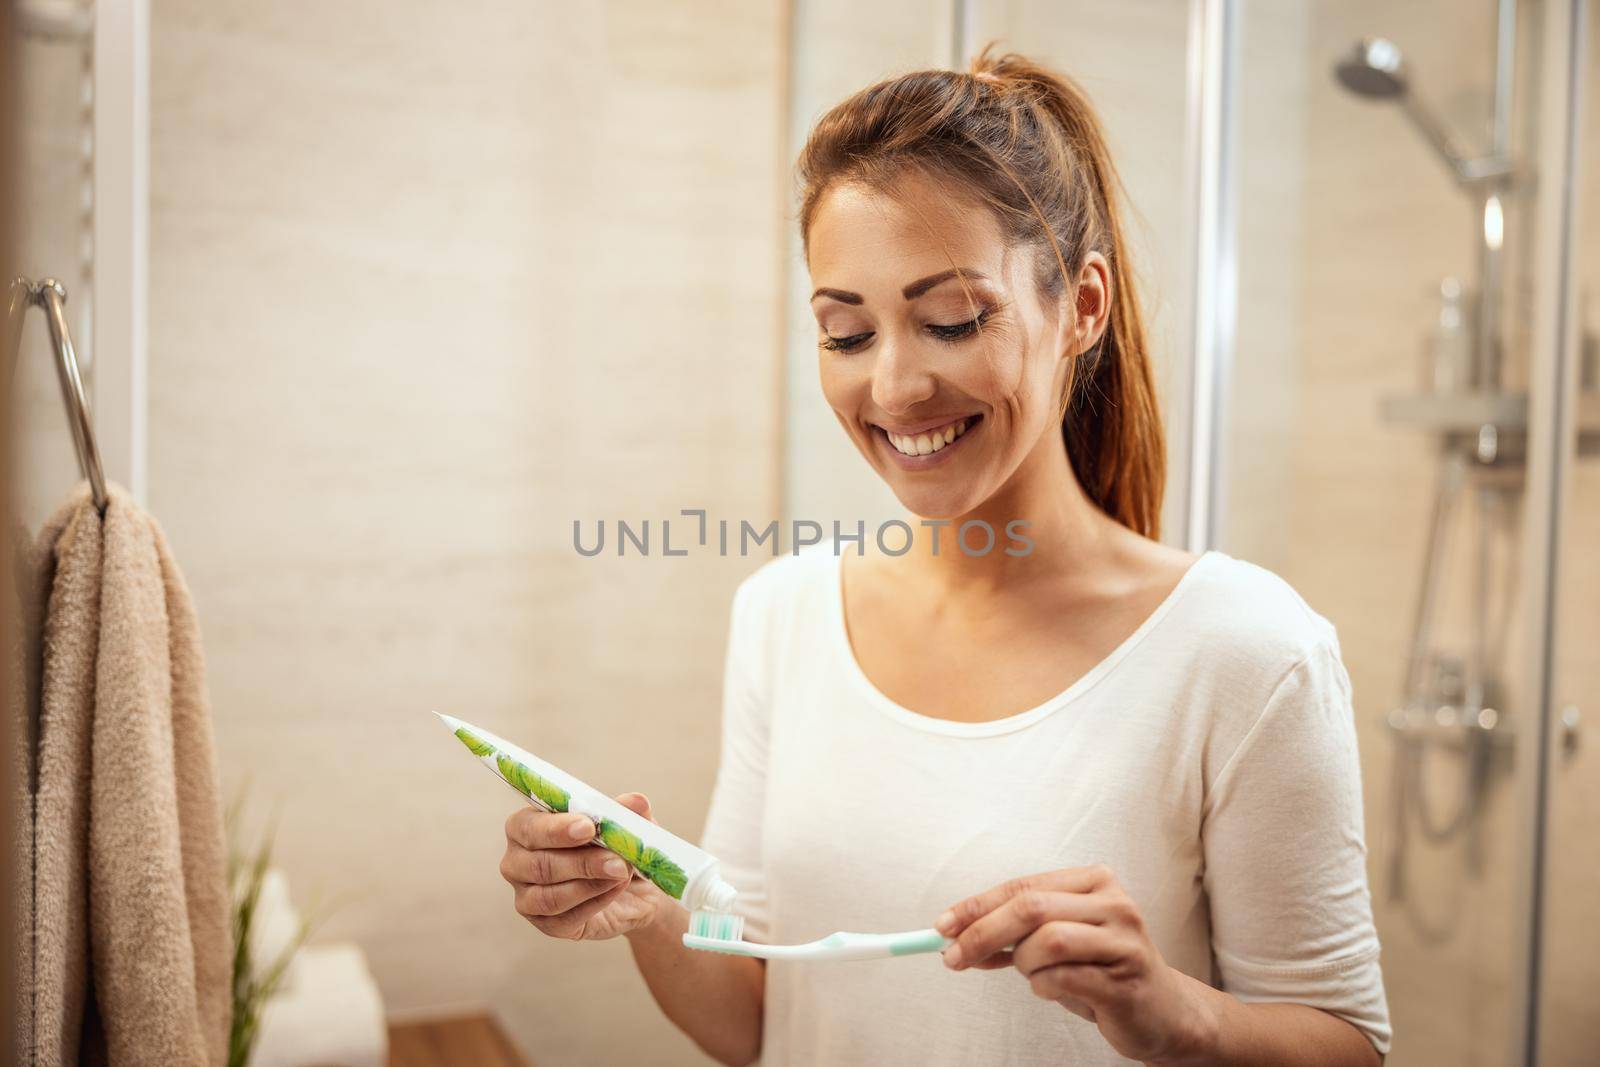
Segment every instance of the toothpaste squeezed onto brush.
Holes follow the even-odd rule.
[[[690,911],[731,912],[737,891],[720,877],[718,860],[564,771],[481,728],[437,712],[438,717],[473,754],[535,806],[547,811],[582,814],[596,823],[595,843],[613,852]],[[734,915],[718,914],[714,919],[743,925]]]

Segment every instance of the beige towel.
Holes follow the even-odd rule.
[[[94,661],[98,634],[91,620],[98,616],[101,524],[96,516],[83,522],[82,491],[48,520],[37,541],[43,558],[35,581],[48,598],[43,621],[38,630],[43,647],[39,676],[36,771],[32,834],[34,870],[33,887],[32,1062],[42,1067],[78,1062],[88,975],[88,805],[89,730],[92,722]]]
[[[53,571],[43,635],[38,791],[35,801],[35,953],[33,1012],[37,1065],[108,1062],[113,1067],[225,1064],[231,1008],[231,934],[219,781],[197,627],[191,600],[157,523],[115,485],[103,520],[94,510],[85,485],[47,524],[40,541],[51,548]]]
[[[41,557],[30,534],[20,527],[13,530],[6,546],[10,565],[0,577],[6,600],[0,611],[11,621],[5,627],[7,700],[13,746],[10,764],[14,820],[10,837],[15,843],[11,885],[6,886],[11,902],[13,927],[12,992],[14,996],[12,1036],[17,1043],[14,1060],[19,1067],[34,1064],[34,796],[36,788],[35,743],[38,715],[37,701],[40,639],[45,600]]]

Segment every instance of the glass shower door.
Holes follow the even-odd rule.
[[[1362,764],[1370,880],[1395,1038],[1391,1067],[1442,1064],[1495,1067],[1515,1061],[1525,986],[1525,858],[1519,790],[1537,773],[1529,741],[1540,710],[1530,705],[1526,581],[1533,545],[1522,531],[1529,464],[1530,376],[1535,269],[1533,233],[1541,4],[1507,3],[1246,0],[1241,5],[1238,165],[1238,312],[1233,364],[1222,387],[1218,548],[1275,570],[1336,626],[1353,687]]]

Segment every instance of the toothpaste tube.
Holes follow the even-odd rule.
[[[438,712],[434,713],[476,757],[535,806],[547,811],[582,814],[596,823],[596,843],[618,855],[688,910],[732,911],[737,891],[721,878],[717,859],[564,771],[481,728]]]

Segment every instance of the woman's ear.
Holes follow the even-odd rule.
[[[1073,297],[1075,306],[1070,328],[1071,339],[1068,351],[1073,355],[1080,355],[1092,349],[1101,339],[1109,323],[1113,282],[1108,262],[1100,252],[1091,251],[1086,254],[1076,282]]]

